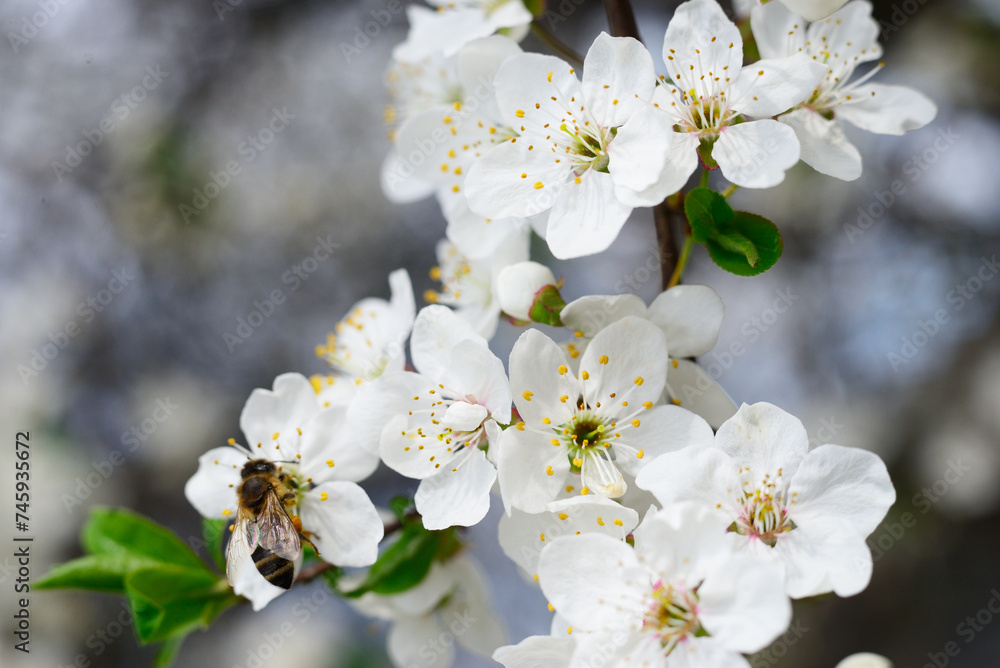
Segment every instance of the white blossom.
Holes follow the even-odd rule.
[[[554,286],[557,282],[552,272],[547,266],[531,261],[526,261],[506,266],[497,276],[497,294],[501,309],[513,318],[523,321],[529,321],[531,309],[538,291],[547,286]]]

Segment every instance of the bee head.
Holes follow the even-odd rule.
[[[277,468],[273,462],[265,459],[256,459],[247,462],[244,466],[241,473],[241,477],[245,478],[255,474],[266,474],[275,472]]]

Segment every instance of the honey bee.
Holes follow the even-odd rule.
[[[286,509],[294,504],[296,496],[289,484],[289,476],[274,463],[265,459],[252,459],[245,464],[241,472],[241,481],[238,491],[238,509],[227,554],[226,574],[230,584],[234,586],[240,567],[250,558],[259,572],[268,582],[284,589],[290,589],[294,578],[294,561],[301,551],[303,540],[312,545],[301,533],[301,523],[298,517],[291,517]]]

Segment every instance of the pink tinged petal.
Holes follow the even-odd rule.
[[[427,378],[441,382],[441,378],[446,375],[451,364],[452,352],[455,346],[464,341],[472,341],[486,347],[486,340],[475,331],[472,326],[458,317],[452,309],[441,305],[431,305],[423,308],[414,322],[410,345],[411,355],[414,365],[419,372]]]
[[[560,318],[568,329],[581,332],[588,337],[592,337],[606,326],[627,316],[645,317],[647,309],[644,300],[633,294],[628,293],[619,295],[601,295],[585,296],[568,303],[560,313]]]
[[[559,613],[565,617],[575,628],[585,632],[628,630],[640,624],[645,610],[645,603],[652,589],[650,575],[638,560],[636,552],[623,541],[598,534],[583,534],[553,539],[542,552],[539,562],[539,581],[543,592]]]
[[[762,60],[786,57],[802,51],[806,48],[806,35],[807,21],[792,12],[781,2],[769,2],[763,5],[757,5],[751,10],[750,21],[753,35]]]
[[[580,377],[589,376],[583,383],[585,402],[594,407],[598,401],[603,405],[595,410],[598,415],[612,418],[632,413],[641,408],[646,401],[656,403],[662,392],[667,372],[668,358],[665,337],[660,329],[645,319],[628,316],[605,328],[596,335],[580,359]]]
[[[521,431],[515,428],[509,428],[503,432],[499,443],[498,476],[501,495],[508,515],[513,507],[533,514],[544,511],[547,504],[557,498],[566,482],[570,467],[565,448],[553,446],[546,437],[531,431]]]
[[[392,150],[383,161],[380,173],[380,180],[383,192],[390,201],[397,204],[405,204],[425,199],[434,193],[435,184],[418,177],[410,165],[403,162],[396,151]]]
[[[185,496],[189,502],[203,517],[218,519],[234,519],[238,503],[237,493],[241,478],[241,469],[249,461],[245,453],[232,447],[221,447],[212,449],[200,456],[198,470],[185,484]]]
[[[784,591],[782,570],[778,565],[749,555],[739,554],[717,564],[707,576],[699,589],[699,617],[706,630],[722,645],[735,652],[751,653],[761,650],[788,628],[792,614],[792,606]]]
[[[303,425],[300,446],[301,459],[294,459],[293,463],[301,463],[300,471],[303,476],[311,478],[314,484],[330,480],[346,480],[358,482],[370,476],[379,465],[378,453],[360,445],[349,427],[347,417],[347,409],[343,407],[331,407],[320,412]]]
[[[721,426],[716,435],[715,446],[728,454],[739,467],[749,467],[758,478],[768,473],[773,474],[781,468],[785,477],[793,477],[808,452],[808,438],[806,430],[799,419],[769,403],[760,402],[752,405],[743,404],[732,419]]]
[[[726,421],[733,417],[737,411],[737,406],[720,385],[697,363],[684,359],[672,359],[667,379],[666,394],[672,402],[704,418],[713,429],[717,429]]]
[[[820,173],[847,181],[857,180],[862,172],[862,159],[859,151],[846,137],[839,122],[827,119],[811,109],[800,108],[779,117],[779,121],[786,124],[794,130],[801,146],[801,160]]]
[[[384,534],[383,525],[377,511],[365,491],[353,482],[336,481],[322,483],[301,496],[299,510],[304,530],[313,534],[311,539],[316,545],[323,559],[338,566],[359,567],[372,565],[378,557],[378,545]]]
[[[653,407],[644,411],[638,416],[639,426],[626,428],[623,424],[619,424],[621,437],[611,441],[617,458],[616,463],[623,471],[636,476],[642,469],[660,455],[692,446],[703,448],[710,448],[715,440],[712,429],[704,419],[689,411],[673,405]],[[619,448],[621,444],[627,445],[632,449]]]
[[[654,205],[683,188],[698,165],[698,137],[692,133],[678,133],[673,130],[673,121],[665,112],[651,108],[639,112],[619,130],[619,134],[609,146],[608,152],[610,157],[609,169],[615,180],[617,197],[621,202],[637,207]],[[647,128],[643,127],[643,121],[648,121]]]
[[[602,128],[621,126],[634,112],[643,107],[652,95],[655,86],[656,76],[652,57],[640,42],[630,37],[612,37],[603,32],[595,39],[585,58],[582,83],[583,95],[589,112]]]
[[[937,107],[928,97],[913,89],[903,86],[868,83],[850,91],[850,95],[834,108],[835,116],[867,131],[880,134],[901,135],[909,131],[918,129],[930,123],[937,116]]]
[[[741,124],[725,128],[713,148],[712,156],[718,163],[724,176],[734,184],[749,188],[768,188],[780,184],[784,179],[784,173],[798,161],[800,152],[799,143],[792,129],[776,121],[766,119]]]
[[[711,287],[699,285],[679,285],[663,292],[649,305],[648,319],[663,330],[671,356],[675,358],[692,357],[706,353],[714,347],[725,315],[725,308],[721,299]]]
[[[528,329],[519,337],[511,352],[509,362],[510,384],[514,402],[523,421],[537,429],[543,426],[543,419],[548,418],[552,425],[562,424],[571,418],[581,391],[580,382],[570,370],[568,357],[564,351],[548,337],[536,329]]]
[[[735,519],[736,507],[734,499],[741,487],[737,464],[725,453],[715,448],[696,446],[658,456],[636,475],[636,486],[651,491],[663,506],[686,501],[695,502],[707,508],[716,509],[728,513],[731,521]]]
[[[490,504],[490,491],[497,476],[496,470],[481,450],[475,448],[464,457],[460,455],[433,475],[422,480],[415,495],[415,504],[423,519],[424,526],[430,530],[441,530],[453,526],[472,526],[481,521],[488,511]]]
[[[706,577],[720,560],[725,561],[735,555],[734,546],[725,532],[730,520],[726,515],[707,505],[680,502],[666,506],[660,511],[647,516],[642,523],[634,532],[636,555],[644,567],[665,583],[676,582],[694,586]]]
[[[896,494],[885,465],[879,456],[866,450],[835,445],[822,445],[809,453],[793,476],[789,491],[795,499],[789,513],[796,524],[804,524],[825,518],[840,518],[850,523],[863,539],[874,531],[896,499]]]
[[[669,24],[665,36],[663,55],[670,76],[674,77],[678,72],[689,73],[692,64],[698,73],[704,68],[718,75],[728,64],[728,71],[737,72],[742,65],[743,45],[739,30],[715,0],[692,0],[679,6]]]
[[[457,53],[457,70],[459,82],[466,95],[464,103],[467,108],[476,103],[475,112],[489,119],[500,119],[500,113],[494,98],[493,82],[501,64],[510,56],[522,53],[522,49],[512,40],[502,35],[494,35],[469,42]],[[522,3],[510,2],[511,7],[519,5],[521,10],[525,11]],[[531,21],[530,14],[526,20]]]
[[[296,453],[274,448],[278,444],[273,438],[275,433],[288,435],[300,427],[321,408],[317,405],[315,391],[308,379],[297,373],[287,373],[276,377],[272,390],[258,388],[252,392],[245,405],[240,417],[240,425],[251,451],[257,452],[259,443],[261,455],[271,459],[284,459],[293,457]],[[279,439],[282,443],[288,439]]]
[[[848,0],[781,0],[789,9],[810,21],[817,21],[831,15],[847,3]]]
[[[811,96],[827,73],[827,67],[813,60],[803,53],[777,59],[760,61],[743,68],[730,91],[733,109],[752,117],[769,117],[783,112],[801,103]]]
[[[429,639],[436,639],[447,631],[440,625],[436,615],[427,615],[420,617],[405,617],[398,620],[392,627],[387,636],[387,651],[395,666],[421,666],[421,668],[448,668],[453,665],[455,656],[454,643],[434,643],[435,651],[428,651]]]
[[[798,526],[783,537],[772,551],[775,559],[780,559],[785,571],[786,593],[793,598],[803,598],[833,591],[843,597],[856,595],[866,588],[870,580],[873,568],[871,552],[863,536],[857,532],[849,522],[838,518],[827,518]]]
[[[466,178],[465,187],[470,209],[474,212],[492,219],[533,216],[551,208],[561,193],[562,183],[569,177],[570,167],[568,163],[554,163],[549,150],[528,150],[531,145],[523,141],[508,141],[494,147],[472,165]]]
[[[507,668],[567,668],[575,646],[574,640],[570,637],[536,636],[529,636],[516,645],[502,647],[493,652],[492,659]]]
[[[617,199],[613,176],[589,169],[579,177],[565,182],[559,190],[550,211],[546,238],[551,252],[557,259],[569,259],[598,253],[608,248],[617,237],[633,208]]]

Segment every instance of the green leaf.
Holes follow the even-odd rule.
[[[228,590],[228,582],[204,570],[198,571],[171,565],[160,565],[136,570],[128,574],[125,579],[126,593],[135,623],[134,628],[141,643],[146,644],[185,634],[197,628],[207,627],[216,616],[239,599]]]
[[[783,243],[780,233],[774,223],[761,216],[745,212],[735,212],[735,216],[725,232],[708,241],[706,245],[712,260],[722,268],[732,273],[743,276],[752,276],[762,273],[774,265],[782,254]]]
[[[148,559],[126,555],[88,555],[56,566],[40,580],[33,583],[33,587],[40,589],[74,588],[113,593],[124,593],[124,577],[130,570],[156,563]]]
[[[390,508],[391,510],[400,522],[406,522],[407,516],[415,507],[413,500],[409,497],[405,496],[396,496],[390,500]]]
[[[411,588],[423,580],[430,568],[437,550],[441,532],[432,532],[427,530],[418,522],[411,522],[404,525],[399,539],[387,549],[371,567],[365,579],[359,587],[342,593],[346,596],[354,598],[370,591],[382,594],[398,593]]]
[[[123,509],[95,508],[83,530],[82,541],[88,552],[95,554],[145,556],[155,561],[209,571],[203,561],[179,538],[172,532],[146,518]]]
[[[691,190],[684,198],[684,208],[692,233],[693,240],[697,243],[704,244],[719,233],[720,229],[730,223],[734,216],[733,210],[720,194],[708,188],[700,187]]]
[[[536,293],[529,314],[532,321],[553,326],[563,326],[559,315],[566,304],[556,286],[547,284]]]
[[[202,534],[206,547],[207,552],[218,570],[222,573],[225,569],[225,563],[224,542],[227,534],[226,527],[229,522],[225,520],[202,518]]]

